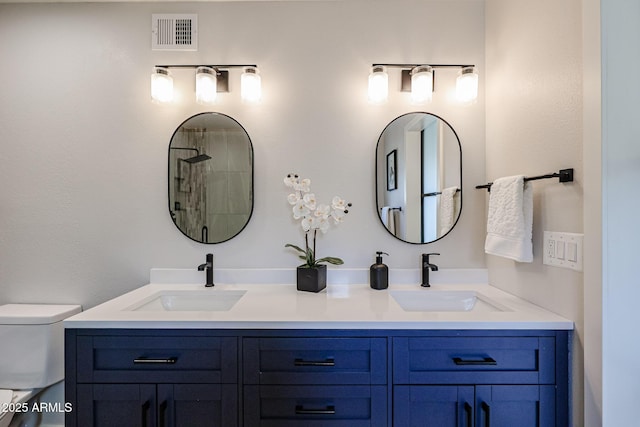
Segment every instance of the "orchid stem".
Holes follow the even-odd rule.
[[[313,246],[314,260],[315,262],[316,246],[316,241],[317,229],[314,230],[313,239]]]

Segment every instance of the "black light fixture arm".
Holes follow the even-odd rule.
[[[390,68],[394,68],[411,69],[420,66],[428,65],[432,68],[459,68],[476,67],[472,64],[433,64],[426,62],[418,64],[386,63],[376,63],[372,64],[372,67],[380,66],[384,66]]]
[[[238,68],[250,67],[257,68],[257,64],[219,64],[215,65],[205,64],[194,65],[182,64],[176,65],[155,65],[155,67],[162,68],[188,68],[195,69],[199,67],[208,67],[213,68],[217,70],[219,69]]]

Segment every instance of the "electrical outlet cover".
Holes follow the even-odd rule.
[[[548,265],[571,269],[578,271],[583,271],[583,244],[584,234],[578,233],[556,232],[544,231],[544,241],[543,264]]]

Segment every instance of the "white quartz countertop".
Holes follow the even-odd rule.
[[[148,284],[67,319],[64,323],[66,328],[206,329],[537,329],[572,330],[574,322],[486,284],[456,284],[434,285],[430,288],[422,288],[418,285],[392,285],[386,290],[373,290],[366,284],[330,284],[320,293],[299,292],[293,284],[221,284],[209,289],[200,284]],[[143,302],[153,299],[156,294],[175,290],[219,293],[230,290],[247,291],[229,311],[132,311]],[[443,290],[464,290],[475,291],[481,300],[488,301],[500,310],[494,310],[483,303],[471,311],[446,311],[412,312],[405,311],[391,295],[392,291],[414,291],[428,293]]]

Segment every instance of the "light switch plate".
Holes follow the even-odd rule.
[[[578,271],[583,271],[583,243],[584,235],[580,233],[572,233],[544,231],[544,241],[543,264],[548,265],[571,269]]]

